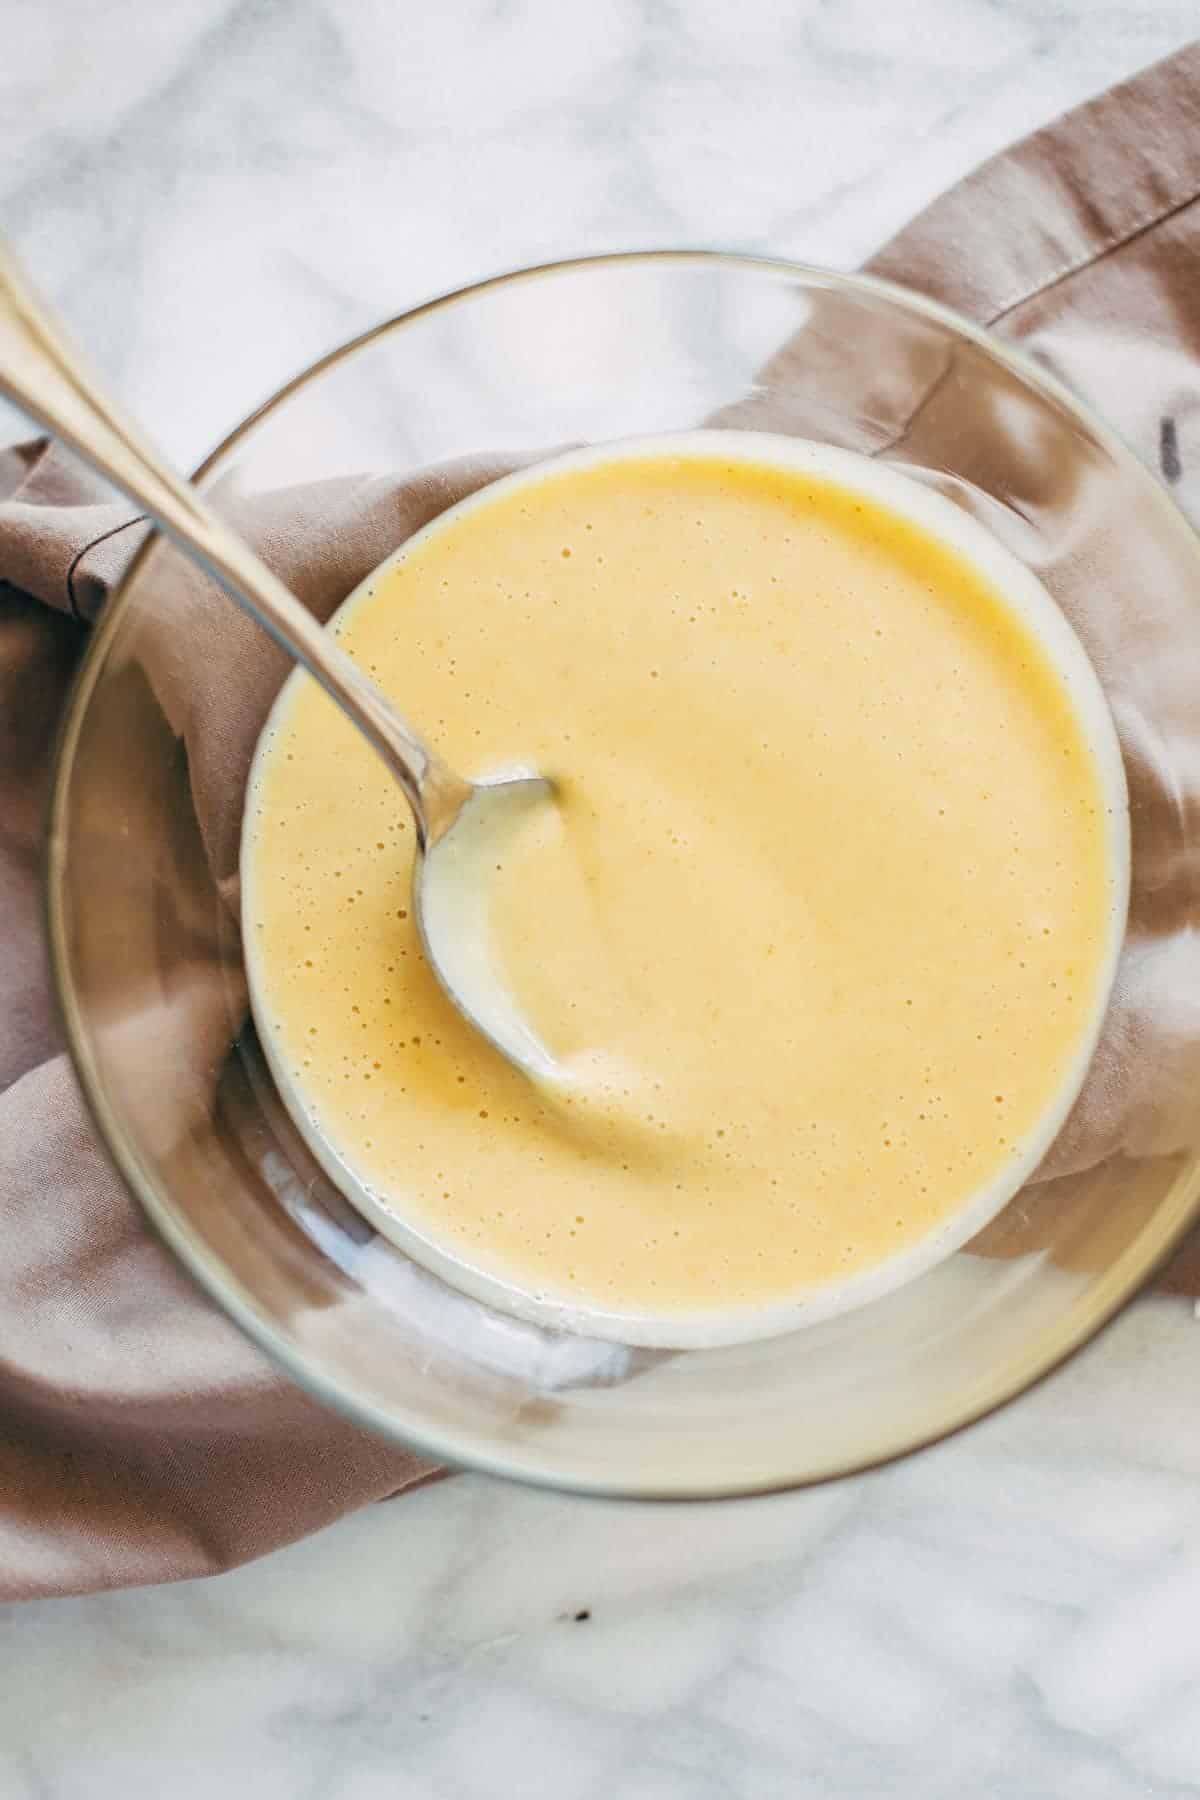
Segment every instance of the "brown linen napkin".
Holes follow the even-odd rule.
[[[39,922],[40,828],[54,728],[87,630],[144,531],[61,454],[32,445],[0,456],[0,1213],[7,1253],[0,1269],[0,1598],[60,1593],[214,1572],[298,1537],[345,1511],[428,1478],[428,1466],[355,1430],[284,1382],[190,1286],[151,1234],[94,1139],[63,1052],[47,990]],[[1200,205],[1200,51],[1190,48],[999,157],[922,215],[871,265],[1025,341],[1095,402],[1200,515]],[[233,901],[242,779],[265,706],[284,669],[278,651],[197,577],[186,577],[157,650],[157,686],[188,749],[198,815],[213,871]],[[409,531],[499,470],[465,465],[410,482],[335,481],[228,507],[238,527],[322,617]],[[1128,1030],[1162,1032],[1190,1098],[1200,1066],[1200,1018],[1187,1011],[1197,981],[1182,994],[1133,991]],[[1162,1121],[1121,1083],[1121,1057],[1101,1115],[1082,1121],[1073,1146],[1076,1167]]]

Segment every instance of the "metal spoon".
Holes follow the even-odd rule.
[[[522,812],[552,795],[551,782],[530,770],[476,784],[458,776],[427,746],[324,628],[190,486],[174,474],[85,372],[12,256],[0,242],[0,389],[138,504],[317,680],[378,753],[399,784],[414,816],[418,842],[412,905],[425,953],[442,987],[467,1020],[509,1060],[541,1081],[560,1078],[561,1066],[526,1021],[494,967],[489,950],[487,872],[493,870]]]

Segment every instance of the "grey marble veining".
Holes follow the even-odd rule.
[[[996,1420],[899,1468],[809,1494],[737,1505],[658,1509],[585,1503],[465,1477],[348,1520],[320,1538],[208,1584],[0,1610],[0,1800],[252,1797],[259,1800],[793,1800],[793,1796],[1138,1800],[1200,1793],[1200,1329],[1187,1305],[1145,1301],[1069,1369]],[[573,252],[651,244],[718,243],[850,266],[982,156],[1184,41],[1197,24],[1195,1],[999,0],[590,0],[0,0],[0,218],[101,364],[177,457],[193,461],[265,393],[330,344],[425,295],[500,268]]]
[[[1139,6],[1032,0],[624,0],[177,0],[0,0],[7,62],[0,62],[0,205],[6,226],[100,362],[178,456],[195,459],[261,396],[334,342],[415,300],[486,273],[567,253],[648,245],[713,243],[850,266],[980,157],[1185,40],[1196,19],[1195,0],[1152,0]]]
[[[1055,1381],[967,1436],[883,1473],[806,1494],[749,1503],[657,1508],[572,1501],[465,1477],[379,1508],[237,1574],[184,1587],[4,1609],[0,1616],[0,1792],[7,1800],[248,1795],[263,1800],[792,1800],[792,1796],[913,1796],[915,1800],[1166,1800],[1200,1791],[1200,1441],[1193,1398],[1200,1333],[1190,1307],[1158,1301],[1138,1308]]]

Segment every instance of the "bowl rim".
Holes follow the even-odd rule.
[[[933,1430],[896,1431],[870,1454],[804,1472],[675,1486],[563,1475],[540,1466],[523,1445],[502,1456],[484,1438],[441,1434],[422,1423],[409,1422],[340,1385],[259,1312],[252,1297],[176,1216],[137,1147],[124,1133],[110,1107],[73,980],[65,895],[69,801],[82,726],[140,572],[161,538],[153,529],[136,552],[88,642],[61,722],[54,754],[44,858],[43,905],[52,986],[71,1062],[99,1139],[146,1218],[202,1292],[299,1387],[331,1410],[396,1445],[446,1464],[554,1491],[600,1498],[673,1502],[745,1498],[788,1492],[880,1468],[951,1438],[1037,1386],[1076,1355],[1154,1278],[1200,1216],[1200,1166],[1167,1197],[1113,1266],[1032,1339],[997,1379],[979,1383],[946,1421]],[[202,485],[260,424],[325,372],[406,325],[481,294],[575,271],[654,264],[712,265],[801,280],[806,287],[860,291],[936,323],[982,350],[1077,421],[1155,499],[1166,529],[1180,533],[1196,560],[1200,593],[1200,535],[1126,442],[1065,384],[1022,351],[920,292],[869,273],[847,273],[770,255],[697,247],[636,249],[570,257],[519,267],[458,286],[396,313],[338,345],[277,388],[222,438],[194,470],[191,481]]]

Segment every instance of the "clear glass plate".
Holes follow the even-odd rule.
[[[110,1151],[153,1222],[211,1296],[305,1388],[370,1427],[445,1460],[577,1491],[647,1497],[730,1496],[817,1481],[881,1462],[946,1434],[1015,1395],[1086,1340],[1145,1281],[1194,1219],[1200,1185],[1191,1093],[1171,1094],[1158,1121],[1153,1096],[1178,1076],[1154,1032],[1132,1035],[1123,1074],[1148,1101],[1123,1146],[1053,1180],[1032,1180],[978,1239],[898,1292],[823,1324],[743,1346],[683,1351],[630,1350],[525,1326],[445,1287],[372,1231],[312,1162],[277,1098],[248,1021],[236,915],[213,877],[196,818],[183,735],[191,670],[169,669],[171,608],[185,576],[176,551],[152,539],[108,608],[86,660],[64,733],[54,797],[48,875],[51,953],[78,1075]],[[978,518],[1038,574],[1091,651],[1127,746],[1132,744],[1133,888],[1127,955],[1132,969],[1162,935],[1165,892],[1175,918],[1196,901],[1196,844],[1179,699],[1187,668],[1200,666],[1200,551],[1187,523],[1135,457],[1051,377],[942,309],[886,284],[768,261],[704,253],[650,253],[558,265],[485,282],[393,320],[309,369],[230,436],[197,476],[247,502],[289,484],[368,472],[406,474],[462,454],[503,458],[708,423],[801,435],[889,459]],[[212,594],[213,632],[235,616],[231,602]],[[1129,595],[1138,595],[1137,633],[1127,632]],[[401,697],[419,719],[420,694]]]

